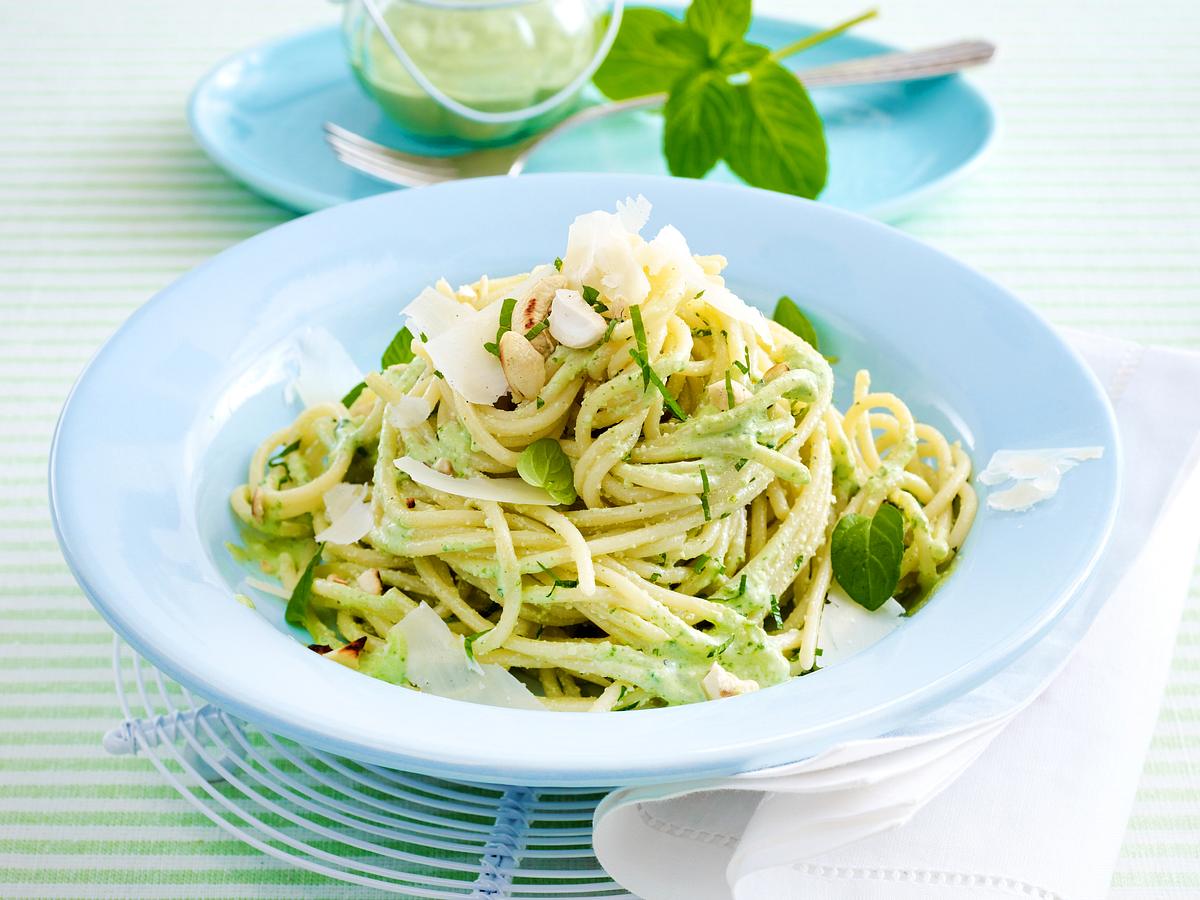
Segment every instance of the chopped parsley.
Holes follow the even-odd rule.
[[[525,333],[525,338],[531,341],[543,332],[548,326],[548,321],[544,320],[536,324]]]
[[[709,500],[709,492],[710,488],[708,476],[705,468],[702,464],[699,469],[702,484],[701,503],[705,521],[711,521],[711,514]]]
[[[541,409],[545,405],[545,401],[539,396],[535,398],[536,409]]]
[[[724,379],[727,403],[727,409],[733,409],[735,402],[732,386],[731,374],[729,370],[725,371]]]
[[[741,458],[734,464],[735,471],[739,471],[750,461],[746,458]]]
[[[563,265],[563,261],[561,257],[556,257],[554,261],[554,266],[557,271],[561,272]]]

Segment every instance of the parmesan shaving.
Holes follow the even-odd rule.
[[[398,429],[406,429],[414,427],[425,421],[430,415],[432,411],[432,405],[425,397],[403,396],[396,401],[388,404],[386,413],[389,424]]]
[[[477,311],[470,311],[442,333],[430,336],[426,349],[436,369],[443,375],[450,387],[470,403],[491,405],[509,390],[498,357],[488,352],[483,345],[495,341],[503,301],[499,300]]]
[[[374,525],[374,517],[372,508],[366,497],[367,490],[365,485],[342,482],[336,485],[324,493],[323,500],[330,525],[315,536],[315,540],[320,543],[347,544],[354,544],[367,534]]]
[[[475,312],[473,307],[450,298],[434,288],[427,287],[401,312],[401,316],[406,317],[409,330],[416,336],[436,337],[450,329],[460,321]]]
[[[453,633],[441,618],[427,605],[422,603],[395,626],[405,638],[406,650],[405,671],[407,680],[424,691],[439,696],[481,704],[521,709],[545,709],[543,705],[522,682],[499,665],[476,663],[467,656],[463,637]]]
[[[339,402],[349,389],[363,380],[362,372],[351,358],[343,345],[327,329],[310,327],[303,330],[295,339],[292,355],[297,374],[285,388],[285,400],[290,403],[298,399],[307,408],[324,403]]]
[[[1021,450],[1002,450],[994,453],[988,465],[978,476],[978,482],[992,487],[1013,480],[1012,486],[989,494],[987,506],[1002,511],[1024,511],[1056,494],[1061,484],[1063,475],[1083,461],[1102,458],[1103,447],[1094,446],[1078,448],[1056,448]]]
[[[505,503],[552,506],[557,503],[546,491],[517,478],[496,478],[478,477],[458,478],[441,473],[424,463],[407,456],[395,460],[394,465],[417,483],[430,488],[461,497]]]
[[[601,290],[614,314],[619,316],[628,306],[642,303],[650,292],[650,284],[643,269],[641,255],[645,243],[638,234],[649,215],[650,204],[641,196],[636,200],[627,200],[619,206],[616,214],[598,210],[577,217],[568,232],[567,248],[563,256],[562,274],[573,284],[594,286]]]
[[[821,615],[819,645],[823,653],[816,659],[821,668],[839,662],[875,644],[901,624],[905,610],[895,598],[887,600],[878,610],[871,611],[855,602],[835,583],[831,587]]]

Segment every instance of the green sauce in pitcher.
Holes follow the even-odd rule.
[[[526,109],[560,92],[587,69],[597,53],[604,28],[601,5],[590,0],[375,0],[376,7],[396,40],[430,82],[452,99],[478,111],[504,113]],[[498,143],[548,126],[569,112],[578,101],[575,91],[541,115],[514,122],[479,122],[446,108],[413,79],[359,0],[352,0],[345,11],[343,30],[350,62],[361,85],[399,125],[413,134],[436,139],[454,138],[479,143]]]

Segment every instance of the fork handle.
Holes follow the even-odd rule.
[[[797,77],[808,87],[825,87],[924,79],[953,73],[969,67],[987,62],[994,55],[995,45],[981,40],[967,40],[919,50],[887,53],[797,71]],[[563,132],[588,122],[622,112],[661,106],[668,98],[665,92],[587,107],[566,118],[531,140],[513,161],[507,174],[514,176],[519,174],[532,154],[542,143]]]
[[[962,69],[987,62],[995,54],[995,45],[979,40],[969,40],[913,51],[904,51],[875,55],[800,71],[796,74],[807,87],[822,87],[922,79],[954,73]]]

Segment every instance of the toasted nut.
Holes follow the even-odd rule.
[[[751,398],[752,394],[741,382],[731,381],[728,390],[724,381],[711,383],[707,389],[708,400],[720,410],[727,410],[729,406],[729,392],[733,395],[734,406]]]
[[[377,596],[382,594],[383,588],[379,572],[378,570],[372,568],[364,571],[357,577],[356,583],[359,588],[366,592]]]
[[[445,458],[438,458],[432,467],[437,471],[445,475],[453,475],[454,473],[453,467],[449,460]]]
[[[534,398],[546,383],[545,362],[542,356],[523,335],[514,331],[509,331],[504,334],[500,341],[499,348],[500,363],[514,399],[518,401],[526,401]]]
[[[780,362],[773,366],[764,373],[762,380],[765,383],[769,382],[791,370],[786,363]]]
[[[357,669],[361,652],[365,645],[366,638],[365,636],[323,655],[328,659],[353,669]]]
[[[548,317],[556,291],[566,286],[566,278],[556,274],[542,279],[534,285],[527,297],[517,303],[513,313],[512,322],[513,329],[523,334]]]
[[[252,516],[255,522],[262,523],[265,512],[265,503],[261,488],[255,488],[253,492],[251,506]]]
[[[545,329],[531,341],[532,346],[546,359],[551,355],[558,344],[548,329]]]
[[[728,672],[718,663],[714,662],[709,671],[701,681],[701,687],[706,696],[710,700],[729,697],[759,690],[760,686],[756,681],[742,679]]]

